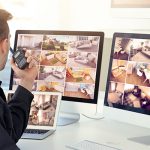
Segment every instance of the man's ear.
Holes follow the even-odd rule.
[[[2,53],[7,53],[8,49],[8,39],[7,38],[3,40],[2,40],[0,44],[0,48]]]

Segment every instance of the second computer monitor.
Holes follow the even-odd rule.
[[[113,118],[130,123],[146,127],[149,127],[150,123],[150,117],[147,115],[150,115],[150,34],[125,33],[115,33],[113,37],[112,47],[110,61],[108,76],[107,85],[105,94],[105,102],[106,108],[107,115],[112,115]],[[117,109],[110,109],[112,108],[119,108]]]

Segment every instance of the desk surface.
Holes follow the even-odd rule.
[[[95,120],[86,118],[82,116],[79,122],[67,126],[57,127],[57,128],[56,132],[45,139],[43,140],[29,140],[21,139],[18,143],[17,145],[23,150],[66,150],[68,149],[64,146],[66,145],[76,143],[85,139],[90,140],[119,148],[123,150],[150,150],[150,144],[149,146],[128,140],[128,138],[146,136],[150,136],[150,131],[149,129],[123,123],[105,118],[100,120]]]

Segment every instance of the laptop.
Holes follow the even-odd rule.
[[[34,98],[31,104],[30,113],[27,127],[23,134],[21,138],[24,139],[43,139],[52,134],[56,131],[56,125],[58,117],[60,104],[62,94],[58,92],[31,92],[34,94]],[[11,91],[7,92],[7,100],[9,101],[13,95],[14,91]]]

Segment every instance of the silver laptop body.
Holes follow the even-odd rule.
[[[56,127],[59,111],[60,103],[62,95],[60,92],[31,92],[34,94],[34,98],[31,104],[30,113],[28,123],[28,125],[21,138],[24,139],[43,139],[52,134],[56,131]],[[9,91],[7,92],[8,96],[8,101],[10,99],[14,92],[15,91]]]

